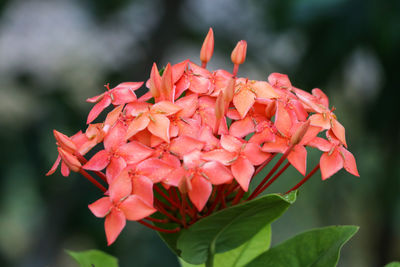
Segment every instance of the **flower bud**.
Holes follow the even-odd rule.
[[[225,108],[225,104],[223,95],[223,91],[220,91],[219,95],[217,97],[215,107],[215,113],[217,121],[221,121],[219,120],[223,117]]]
[[[296,132],[292,135],[291,139],[291,143],[292,145],[296,145],[299,144],[305,135],[310,125],[310,121],[308,120],[299,127],[297,128]]]
[[[233,99],[235,88],[235,82],[236,84],[235,78],[231,78],[229,81],[227,86],[224,91],[224,99],[227,104],[229,104]]]
[[[203,43],[200,53],[200,59],[202,63],[202,66],[205,67],[206,65],[210,60],[213,54],[214,48],[214,36],[212,28],[210,28],[206,37]]]
[[[74,153],[77,149],[77,148],[74,142],[67,136],[55,130],[53,130],[53,133],[57,142],[58,146],[62,148],[66,151],[70,153]]]
[[[70,153],[66,151],[59,147],[58,150],[59,154],[63,161],[68,167],[70,170],[78,173],[82,166],[78,159]]]
[[[247,42],[243,40],[242,40],[238,42],[236,46],[232,52],[231,57],[232,62],[236,65],[238,65],[243,64],[246,58],[247,44]]]
[[[150,84],[149,89],[151,93],[154,98],[158,98],[160,96],[161,82],[161,78],[156,64],[154,62],[153,64],[150,76]]]
[[[171,63],[168,63],[164,70],[163,75],[161,79],[161,90],[162,88],[161,95],[163,99],[164,100],[168,100],[173,101],[172,96],[173,87],[172,68],[170,64]]]

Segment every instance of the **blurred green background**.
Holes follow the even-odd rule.
[[[315,87],[322,88],[328,95],[339,119],[346,128],[349,147],[356,157],[361,177],[357,179],[343,171],[323,183],[318,174],[302,188],[297,202],[273,227],[273,243],[278,243],[299,232],[310,228],[336,224],[353,224],[361,226],[359,232],[344,248],[339,266],[382,266],[391,260],[400,260],[400,121],[399,116],[400,4],[399,0],[331,0],[251,1],[229,0],[118,1],[96,0],[1,0],[0,5],[0,182],[0,266],[77,266],[65,253],[64,249],[76,250],[97,248],[118,256],[121,266],[178,266],[176,259],[155,233],[131,221],[113,246],[106,247],[102,219],[95,218],[86,206],[101,196],[96,189],[76,174],[64,179],[59,173],[49,177],[44,176],[57,156],[52,132],[54,128],[70,135],[85,127],[86,117],[91,105],[84,100],[103,91],[103,84],[110,82],[112,86],[124,81],[142,81],[148,79],[152,62],[158,62],[159,66],[189,58],[197,62],[202,41],[210,26],[214,28],[216,43],[214,57],[209,65],[211,69],[224,68],[231,69],[230,52],[239,39],[248,41],[248,56],[238,75],[265,80],[270,72],[287,73],[295,86],[309,91]],[[302,177],[292,169],[271,190],[279,192],[289,189]],[[318,152],[310,157],[310,166],[317,162]]]

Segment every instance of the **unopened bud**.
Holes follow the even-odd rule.
[[[172,73],[172,68],[169,62],[166,66],[161,79],[161,87],[162,89],[161,94],[163,98],[163,100],[168,100],[172,101],[173,80]]]
[[[299,144],[305,135],[310,125],[310,121],[308,120],[299,127],[298,128],[294,134],[292,135],[291,139],[291,143],[292,145],[296,145]]]
[[[236,46],[232,52],[231,57],[232,62],[236,65],[238,65],[243,64],[246,58],[247,44],[247,42],[243,40],[242,40],[238,42]]]
[[[66,151],[70,153],[74,153],[77,149],[77,148],[74,142],[67,136],[55,130],[53,130],[53,133],[57,142],[58,146],[62,148]]]
[[[154,98],[158,98],[160,96],[161,84],[161,78],[156,64],[154,62],[153,65],[150,76],[150,80],[149,82],[150,84],[149,89],[151,93]]]
[[[78,159],[70,153],[66,151],[59,147],[58,150],[60,156],[63,161],[68,167],[71,171],[78,172],[81,168],[82,166]]]
[[[200,53],[200,59],[202,63],[202,67],[206,67],[207,64],[210,60],[213,54],[214,48],[214,36],[212,28],[210,28],[206,37],[203,43]]]
[[[224,99],[227,104],[229,104],[233,99],[235,88],[236,81],[235,78],[231,78],[229,81],[227,86],[224,91]]]
[[[220,91],[219,95],[217,97],[215,107],[215,113],[217,121],[221,121],[220,120],[224,114],[225,106],[224,98],[223,95],[223,91]]]

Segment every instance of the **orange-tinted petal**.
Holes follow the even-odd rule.
[[[233,152],[239,152],[244,142],[242,139],[239,139],[230,135],[222,135],[220,140],[222,148],[223,148],[228,151]]]
[[[235,107],[239,113],[242,119],[245,117],[249,110],[253,105],[255,102],[255,94],[248,90],[244,89],[243,88],[240,92],[233,97],[233,103]]]
[[[126,114],[136,117],[140,115],[141,114],[146,113],[152,105],[150,103],[138,101],[137,101],[127,104],[125,110]]]
[[[107,151],[114,150],[115,150],[120,146],[125,143],[126,131],[126,130],[122,122],[117,122],[109,131],[105,137],[104,140],[104,146]]]
[[[61,158],[59,154],[56,160],[51,168],[46,174],[46,176],[52,175],[56,170],[59,164],[60,164]]]
[[[105,231],[108,245],[110,245],[114,242],[125,226],[126,224],[126,220],[124,214],[120,211],[116,209],[112,209],[110,213],[106,216],[105,223]]]
[[[158,113],[162,114],[166,116],[169,116],[176,113],[182,109],[182,107],[173,103],[169,101],[160,101],[152,106],[151,108],[151,112],[154,113]]]
[[[178,116],[185,118],[188,117],[192,117],[192,116],[196,110],[198,105],[198,96],[195,94],[190,94],[192,95],[188,95],[181,98],[174,103],[182,108],[178,113]]]
[[[331,128],[330,120],[328,117],[328,115],[325,115],[317,113],[310,116],[309,119],[311,123],[311,125],[317,126],[321,127],[326,130]]]
[[[171,141],[170,147],[170,151],[175,154],[179,155],[181,157],[186,154],[194,150],[200,150],[204,147],[204,142],[198,140],[190,137],[188,136],[180,136]]]
[[[203,159],[209,161],[216,161],[221,163],[224,165],[231,165],[236,158],[237,157],[237,153],[228,151],[223,149],[217,149],[207,152],[203,153],[202,156]]]
[[[255,131],[255,125],[254,123],[250,117],[245,117],[244,119],[233,122],[229,128],[229,134],[236,137],[241,138]]]
[[[160,114],[152,114],[152,121],[151,119],[148,125],[148,130],[154,135],[160,138],[169,143],[169,127],[170,123],[169,119],[165,116]]]
[[[346,149],[342,147],[339,148],[339,149],[342,154],[344,158],[344,167],[346,170],[347,171],[352,174],[359,177],[360,176],[358,172],[356,162],[354,157],[353,154]]]
[[[276,136],[275,138],[275,142],[266,142],[262,147],[262,151],[272,153],[285,153],[288,147],[287,139]]]
[[[198,211],[204,210],[203,209],[209,198],[211,194],[212,188],[212,187],[211,183],[201,176],[197,175],[191,180],[192,187],[192,191],[191,189],[188,194],[191,201],[194,204]]]
[[[157,183],[164,179],[173,169],[174,168],[161,160],[156,158],[151,158],[143,161],[137,165],[136,169],[137,173],[145,176],[151,179],[153,183]]]
[[[296,145],[293,149],[288,156],[288,160],[292,166],[296,168],[304,177],[306,173],[307,159],[307,152],[306,148],[302,145]]]
[[[94,119],[95,120],[102,111],[111,104],[111,100],[112,101],[109,95],[105,95],[102,100],[95,105],[91,110],[88,115],[87,122],[87,124],[91,123]]]
[[[140,143],[135,141],[131,141],[131,142],[125,144],[118,148],[118,155],[122,156],[125,160],[127,164],[134,164],[139,162],[149,157],[153,154],[153,150],[150,148]]]
[[[332,119],[332,130],[335,135],[346,148],[347,146],[345,136],[345,129],[336,119]]]
[[[58,150],[60,156],[64,164],[68,166],[68,167],[71,171],[78,172],[81,168],[82,165],[76,157],[70,153],[66,152],[66,151],[59,147]]]
[[[219,162],[213,161],[211,161],[206,163],[202,166],[201,170],[203,173],[211,183],[215,185],[224,184],[229,182],[232,181],[233,177],[231,171],[226,167]]]
[[[320,159],[320,166],[322,178],[322,180],[328,179],[330,177],[342,168],[343,168],[343,159],[339,152],[338,152],[336,148],[330,156],[329,153],[323,153]]]
[[[112,182],[109,187],[109,191],[110,199],[115,203],[117,203],[122,199],[127,196],[131,194],[132,190],[132,180],[129,174],[129,169],[127,168],[121,172]]]
[[[141,175],[135,175],[132,179],[132,185],[133,189],[132,194],[136,195],[138,196],[150,206],[154,205],[153,204],[153,183],[150,179],[145,176]]]
[[[155,209],[151,206],[142,200],[139,196],[135,195],[131,195],[122,202],[119,206],[119,207],[124,214],[127,220],[137,221],[147,217],[156,212],[156,209]]]
[[[91,211],[96,217],[101,217],[99,218],[105,217],[112,207],[112,202],[111,202],[109,197],[104,197],[99,199],[93,203],[89,205],[88,206]]]
[[[290,116],[288,112],[282,103],[278,102],[277,103],[277,110],[275,116],[275,125],[276,127],[284,136],[289,137],[290,135],[290,131],[292,127],[292,121]]]
[[[260,146],[254,143],[247,143],[243,151],[243,153],[248,160],[254,165],[259,165],[263,163],[270,155],[271,154],[262,151]]]
[[[255,81],[255,82],[250,85],[250,86],[255,92],[257,98],[269,99],[274,98],[278,98],[279,96],[270,84],[266,82],[262,81]]]
[[[129,125],[127,131],[126,138],[128,139],[133,136],[140,131],[144,130],[149,124],[150,120],[147,114],[147,113],[135,118]]]
[[[232,165],[231,167],[232,173],[234,177],[239,184],[243,190],[247,192],[250,182],[255,170],[254,166],[253,166],[249,160],[243,157],[239,157]]]
[[[107,166],[106,173],[107,180],[109,184],[118,176],[127,165],[125,161],[122,157],[111,157],[110,164]]]
[[[316,148],[320,150],[320,151],[327,152],[332,148],[332,144],[327,140],[319,137],[315,137],[315,138],[308,142],[307,145],[308,146]]]

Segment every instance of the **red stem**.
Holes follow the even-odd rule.
[[[250,196],[249,199],[253,199],[254,197],[254,195],[258,194],[258,192],[269,179],[279,167],[287,157],[291,151],[294,147],[294,145],[291,145],[285,152],[282,156],[270,171],[262,181],[256,188]]]
[[[239,188],[239,190],[234,199],[232,202],[232,206],[238,204],[239,202],[242,198],[245,192],[242,188]]]
[[[171,204],[177,208],[181,208],[179,207],[181,206],[174,201],[168,196],[166,195],[162,189],[160,189],[156,184],[154,187],[155,191],[157,191],[157,193],[158,193]]]
[[[297,184],[295,186],[285,193],[286,194],[290,193],[292,191],[297,189],[301,186],[309,179],[319,170],[320,166],[320,164],[317,164],[311,172],[307,175]]]
[[[138,220],[140,221],[136,221],[143,225],[147,227],[155,230],[160,232],[169,233],[174,233],[180,231],[180,227],[178,227],[174,229],[163,229],[156,226],[150,224],[142,220]]]
[[[185,209],[186,207],[186,198],[184,194],[182,196],[182,205],[180,207],[181,221],[184,228],[187,228],[186,219]]]
[[[233,72],[233,76],[236,77],[239,67],[239,65],[238,64],[234,64]]]
[[[103,193],[107,191],[105,187],[98,182],[98,181],[94,179],[91,175],[81,168],[79,172],[81,174],[92,183],[101,190],[102,190]]]
[[[264,161],[261,165],[257,167],[253,175],[254,178],[259,172],[261,172],[263,168],[269,164],[277,154],[275,153],[274,153],[270,155],[267,160]]]
[[[144,218],[146,219],[153,222],[162,223],[167,223],[170,221],[167,219],[160,219],[148,217]]]
[[[291,164],[288,161],[283,168],[270,180],[257,192],[254,196],[248,198],[248,200],[254,199],[256,197],[264,191],[280,176]]]
[[[157,210],[161,213],[165,215],[172,220],[178,223],[181,223],[181,221],[177,218],[171,214],[163,207],[161,202],[160,201],[156,201],[155,205]]]
[[[87,163],[87,159],[83,157],[80,153],[76,151],[74,154],[76,155],[78,159],[81,163],[81,164],[85,164]],[[93,171],[95,174],[105,182],[108,183],[105,174],[99,171]]]

